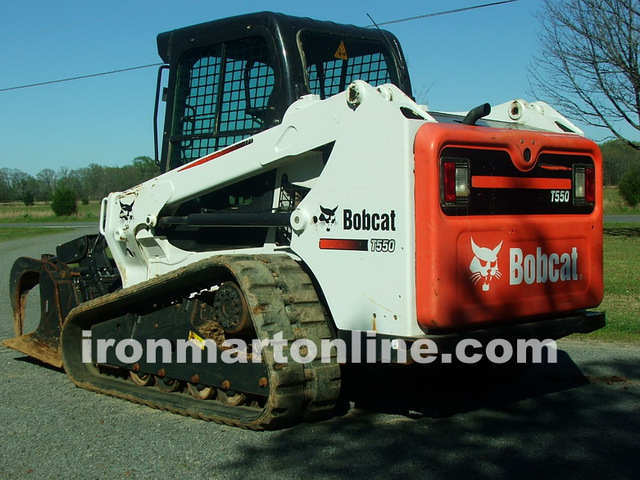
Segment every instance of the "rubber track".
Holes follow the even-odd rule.
[[[311,279],[294,260],[284,255],[271,255],[211,257],[153,279],[82,304],[71,311],[64,324],[61,341],[64,366],[71,380],[80,387],[170,412],[238,427],[258,430],[289,427],[303,420],[318,420],[332,416],[340,393],[340,368],[334,355],[329,363],[321,363],[320,350],[321,340],[331,338],[329,326]],[[101,322],[127,314],[156,303],[166,303],[171,298],[178,298],[228,279],[230,273],[234,277],[246,297],[258,339],[272,338],[281,331],[286,340],[308,339],[318,347],[317,360],[302,364],[292,360],[288,347],[283,352],[288,359],[286,365],[275,362],[272,347],[264,348],[262,353],[269,380],[267,402],[262,410],[253,407],[227,406],[213,400],[198,401],[184,394],[162,392],[156,388],[135,386],[132,382],[99,373],[93,365],[82,363],[81,352],[82,332]],[[238,370],[241,375],[241,363]]]

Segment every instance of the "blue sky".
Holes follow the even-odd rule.
[[[0,89],[160,62],[156,48],[156,35],[164,31],[228,16],[263,10],[273,10],[289,14],[358,25],[369,25],[367,13],[380,22],[486,3],[482,0],[369,1],[351,0],[314,2],[290,1],[141,0],[83,1],[23,0],[19,2],[3,2],[0,8],[0,65]],[[81,168],[93,163],[118,166],[128,164],[138,155],[153,155],[152,115],[154,104],[156,67],[114,75],[24,89],[0,92],[0,167],[16,168],[33,175],[44,169]],[[485,102],[496,104],[515,98],[532,100],[527,79],[527,68],[537,50],[538,21],[535,15],[541,6],[541,0],[520,0],[514,3],[386,26],[400,39],[408,61],[415,97],[434,110],[463,111]],[[593,137],[598,133],[586,130]]]

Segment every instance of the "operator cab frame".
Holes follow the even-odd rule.
[[[165,90],[166,107],[160,164],[163,171],[167,171],[228,146],[280,123],[287,108],[303,95],[316,94],[323,99],[341,92],[354,80],[361,79],[375,86],[392,82],[411,97],[411,87],[405,60],[398,40],[392,33],[377,29],[342,25],[270,12],[262,12],[223,19],[163,33],[157,36],[158,53],[169,66],[168,86]]]

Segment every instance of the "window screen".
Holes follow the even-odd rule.
[[[176,114],[171,138],[173,167],[180,165],[237,142],[263,129],[270,96],[275,83],[274,70],[270,64],[266,42],[262,37],[252,37],[216,45],[203,50],[191,51],[181,60],[177,89]]]
[[[383,43],[344,36],[332,35],[306,31],[301,33],[301,40],[309,89],[312,94],[317,94],[323,99],[344,91],[352,81],[360,79],[374,86],[386,83],[397,83],[397,79],[391,77],[389,65],[391,60]]]

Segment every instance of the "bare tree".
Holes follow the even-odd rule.
[[[532,88],[537,97],[543,97],[569,115],[592,126],[606,128],[616,137],[635,149],[640,150],[640,146],[631,141],[625,133],[631,128],[640,132],[640,0],[544,0],[545,8],[541,16],[541,30],[540,34],[541,54],[531,66]]]
[[[47,199],[52,195],[55,190],[55,186],[57,181],[57,174],[51,169],[48,168],[44,169],[36,175],[36,179],[41,183],[44,196]]]

